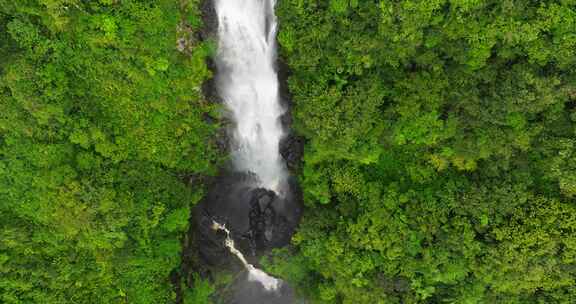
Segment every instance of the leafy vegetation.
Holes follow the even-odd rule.
[[[211,304],[211,295],[214,293],[215,289],[214,287],[209,281],[201,279],[198,275],[196,275],[193,284],[193,288],[185,289],[183,302],[186,304]]]
[[[282,0],[277,6],[282,27],[279,36],[283,56],[290,68],[289,88],[294,97],[294,127],[307,141],[300,178],[308,208],[292,248],[281,250],[268,262],[268,269],[292,282],[314,303],[570,303],[576,302],[576,173],[574,165],[576,150],[576,1],[409,0],[379,1],[337,0],[323,1]]]
[[[281,0],[277,9],[282,27],[278,38],[291,72],[289,86],[294,98],[294,129],[306,139],[305,155],[299,174],[307,210],[292,247],[280,250],[266,261],[267,269],[291,282],[311,303],[576,303],[576,1],[410,0],[329,0],[323,1]],[[213,46],[196,40],[194,33],[201,24],[197,0],[96,0],[0,0],[0,263],[0,303],[172,303],[177,299],[169,277],[180,263],[180,238],[187,228],[190,208],[203,195],[202,185],[182,183],[186,176],[214,174],[220,159],[212,141],[218,126],[215,106],[205,101],[200,86],[211,75],[204,62]],[[191,289],[182,288],[182,303],[210,303],[215,284],[194,275]]]
[[[188,174],[213,174],[219,159],[211,140],[216,129],[214,105],[205,102],[200,89],[203,81],[211,75],[203,61],[211,50],[210,44],[187,40],[188,50],[178,51],[176,41],[189,29],[199,26],[197,2],[116,0],[83,1],[77,0],[36,0],[20,1],[0,0],[0,206],[0,303],[170,303],[176,298],[168,276],[180,263],[180,238],[187,227],[190,208],[202,195],[201,184],[187,186],[181,179]]]

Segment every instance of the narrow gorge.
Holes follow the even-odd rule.
[[[219,100],[223,105],[224,115],[231,123],[227,133],[230,161],[210,188],[207,194],[195,210],[196,236],[197,247],[202,261],[214,267],[222,267],[243,273],[233,284],[227,303],[294,303],[292,291],[281,279],[272,277],[257,268],[258,258],[271,249],[287,245],[301,217],[302,207],[298,186],[294,178],[290,176],[286,163],[279,148],[288,135],[282,119],[287,110],[281,98],[277,64],[277,50],[276,35],[278,26],[275,14],[275,0],[216,0],[212,3],[217,22],[215,33],[217,44],[217,52],[214,59],[215,74],[214,87]]]

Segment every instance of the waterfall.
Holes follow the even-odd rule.
[[[274,11],[276,0],[215,0],[215,6],[218,19],[218,50],[216,59],[217,69],[217,89],[234,121],[232,158],[235,168],[240,171],[254,173],[259,181],[256,187],[266,188],[282,194],[287,175],[285,165],[279,153],[279,144],[285,133],[279,120],[284,111],[280,103],[278,77],[275,67],[276,61],[276,39],[277,23]]]
[[[278,76],[275,68],[276,60],[276,40],[277,22],[274,12],[275,0],[215,0],[215,7],[218,20],[218,49],[216,59],[217,72],[216,77],[218,93],[224,102],[235,125],[233,136],[232,161],[237,171],[254,173],[258,183],[253,187],[270,189],[282,196],[287,185],[287,171],[279,150],[280,141],[285,134],[279,119],[285,111],[280,103]],[[272,277],[248,263],[243,255],[236,247],[228,229],[214,221],[212,229],[224,231],[227,236],[224,244],[242,263],[248,272],[248,280],[260,282],[268,292],[278,289],[281,281]]]
[[[248,280],[258,282],[262,284],[264,288],[268,291],[274,291],[278,289],[282,281],[270,276],[261,270],[248,263],[244,256],[235,246],[234,240],[230,237],[230,231],[224,226],[213,220],[212,229],[221,231],[225,232],[226,236],[224,244],[229,250],[232,254],[236,256],[242,263],[248,272]]]

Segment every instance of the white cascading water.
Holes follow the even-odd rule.
[[[248,263],[244,256],[235,246],[234,240],[231,238],[230,231],[224,226],[213,220],[212,229],[224,231],[226,234],[226,238],[224,244],[229,250],[229,251],[239,259],[248,271],[248,280],[258,282],[260,282],[267,291],[274,291],[278,289],[282,281],[271,276],[267,274],[261,270],[256,268],[251,264]]]
[[[255,173],[259,180],[258,187],[270,189],[281,195],[287,175],[285,165],[279,153],[279,145],[284,132],[279,119],[285,111],[280,103],[278,77],[275,69],[276,59],[276,39],[277,22],[274,12],[276,0],[215,0],[215,6],[219,24],[218,28],[217,79],[219,93],[231,113],[236,126],[233,136],[235,146],[232,153],[234,164],[239,171]]]
[[[276,17],[274,13],[275,0],[215,0],[215,6],[218,19],[218,51],[216,60],[218,69],[217,78],[219,94],[230,111],[236,126],[233,136],[235,146],[232,153],[233,161],[238,171],[254,173],[258,179],[258,187],[270,189],[281,195],[286,181],[287,172],[279,151],[279,145],[284,133],[280,120],[284,110],[280,104],[278,78],[275,68],[276,58],[276,43],[275,39],[277,27]],[[281,281],[272,277],[248,263],[240,251],[236,249],[228,229],[214,221],[213,229],[224,231],[227,235],[225,246],[240,260],[247,270],[249,280],[259,282],[270,292],[279,288]]]

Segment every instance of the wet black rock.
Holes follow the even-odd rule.
[[[256,257],[261,253],[273,248],[281,247],[287,245],[296,228],[302,212],[302,207],[300,195],[295,183],[291,182],[282,197],[270,190],[255,187],[255,180],[252,175],[244,173],[231,173],[219,178],[212,186],[208,193],[195,209],[197,241],[201,258],[210,265],[237,268],[240,263],[223,245],[225,235],[216,231],[212,228],[213,221],[225,225],[239,250],[244,253],[247,259],[256,261]]]
[[[202,0],[200,7],[201,15],[203,26],[198,32],[200,41],[206,41],[215,37],[217,32],[218,26],[218,19],[216,11],[214,4],[214,1],[210,0]]]
[[[304,146],[305,142],[303,138],[291,133],[282,140],[280,144],[280,154],[284,159],[286,163],[289,170],[293,171],[297,170],[300,166],[304,151]]]
[[[217,35],[218,19],[214,5],[214,1],[210,0],[204,0],[201,4],[201,17],[204,25],[198,32],[198,41],[206,41],[215,40]],[[216,79],[212,77],[206,80],[205,80],[202,86],[202,92],[207,101],[214,103],[221,103],[221,99],[217,91]],[[207,57],[206,62],[207,66],[210,71],[216,71],[216,65],[212,57]]]
[[[288,79],[291,73],[291,72],[286,62],[280,57],[277,63],[277,71],[279,79],[279,87],[280,101],[285,110],[284,114],[281,116],[280,120],[284,130],[288,130],[288,135],[283,138],[280,143],[280,153],[284,159],[290,171],[294,172],[297,171],[300,166],[304,151],[304,145],[305,141],[304,138],[297,135],[292,130],[293,119],[292,110],[294,105],[293,102],[293,98],[289,91],[288,84]]]

